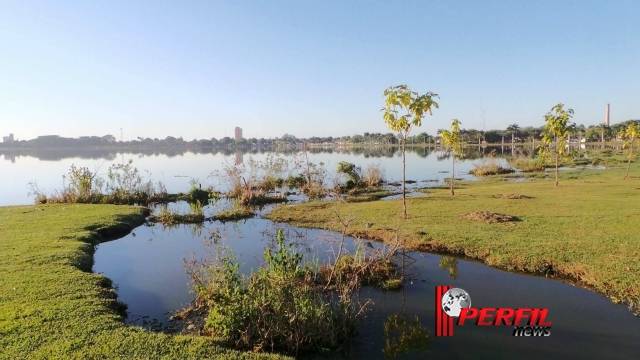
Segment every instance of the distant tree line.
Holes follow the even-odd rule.
[[[399,135],[392,133],[373,133],[365,132],[361,135],[357,134],[351,136],[298,138],[289,134],[285,134],[281,137],[273,138],[252,138],[236,140],[229,137],[204,139],[187,141],[180,137],[168,136],[164,139],[139,137],[135,140],[118,141],[114,135],[96,136],[85,136],[77,138],[67,138],[54,135],[42,136],[29,140],[23,140],[5,143],[0,143],[0,148],[6,149],[33,148],[85,148],[89,147],[107,149],[123,149],[162,148],[166,147],[190,149],[208,149],[215,148],[220,149],[241,150],[308,145],[374,145],[383,146],[400,144]],[[533,142],[541,141],[544,127],[521,127],[517,124],[513,124],[504,129],[483,131],[471,128],[467,129],[463,128],[459,130],[462,142],[466,144],[480,144],[484,142],[491,144],[499,144]],[[640,124],[640,120],[628,120],[609,126],[603,124],[587,126],[571,124],[571,141],[602,142],[620,140],[619,135],[630,123]],[[407,137],[407,144],[440,144],[440,129],[437,134],[433,135],[423,132]]]

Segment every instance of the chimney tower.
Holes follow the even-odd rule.
[[[608,126],[610,126],[610,104],[607,104],[606,111],[605,124]]]

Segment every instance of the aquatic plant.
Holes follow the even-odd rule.
[[[246,206],[241,206],[238,202],[234,202],[234,205],[232,209],[221,211],[214,215],[212,219],[222,221],[227,221],[238,220],[248,218],[255,216],[254,212]]]
[[[544,171],[546,166],[544,160],[540,158],[535,158],[520,156],[509,159],[509,164],[513,167],[523,172],[535,172]]]
[[[376,164],[370,164],[366,166],[362,172],[362,181],[366,186],[373,187],[381,185],[385,180],[385,176],[386,172],[384,167],[378,163]]]
[[[325,292],[317,283],[316,267],[312,263],[304,262],[301,254],[296,251],[292,243],[286,244],[283,232],[278,230],[275,248],[268,248],[264,255],[265,264],[250,276],[242,276],[239,272],[239,265],[232,250],[219,246],[213,258],[200,261],[187,261],[187,271],[192,281],[197,304],[209,307],[205,328],[213,337],[241,349],[280,351],[293,354],[329,349],[338,349],[346,345],[356,331],[358,318],[363,314],[364,306],[359,304],[353,296],[354,283],[343,283],[330,292]]]
[[[510,168],[506,168],[501,166],[496,162],[495,157],[495,151],[492,151],[487,157],[482,159],[478,162],[474,162],[474,168],[469,173],[475,176],[488,176],[502,174],[506,174],[514,172],[514,170]]]

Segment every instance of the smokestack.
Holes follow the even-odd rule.
[[[605,125],[610,126],[610,104],[607,104],[606,111]]]

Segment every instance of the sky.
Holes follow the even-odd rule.
[[[575,122],[587,125],[604,123],[606,104],[611,103],[611,123],[640,118],[640,30],[636,21],[640,16],[640,4],[637,0],[441,1],[301,1],[276,0],[268,1],[63,1],[0,0],[0,134],[14,133],[18,139],[30,139],[42,135],[78,136],[111,134],[120,139],[121,127],[124,140],[173,136],[187,140],[231,136],[236,125],[243,128],[244,137],[280,137],[286,133],[299,137],[352,135],[367,132],[389,132],[382,118],[383,90],[391,85],[408,84],[414,92],[437,92],[439,106],[417,131],[432,133],[449,126],[453,117],[460,120],[464,129],[498,129],[512,124],[542,126],[544,114],[560,101],[575,110]]]

